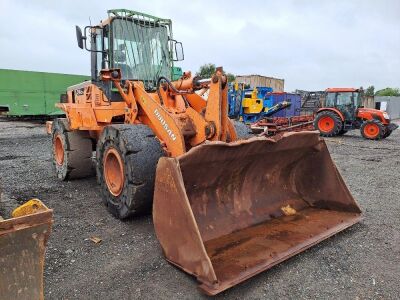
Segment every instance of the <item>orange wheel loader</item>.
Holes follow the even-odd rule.
[[[359,221],[362,214],[338,172],[323,141],[316,132],[287,133],[276,139],[261,137],[246,138],[246,132],[228,118],[227,97],[227,78],[220,67],[210,79],[195,78],[188,71],[178,80],[172,81],[173,62],[183,59],[182,44],[173,39],[170,21],[134,11],[118,9],[108,11],[108,18],[96,26],[87,26],[83,32],[77,27],[78,46],[91,52],[91,80],[69,88],[57,106],[65,111],[66,119],[57,119],[47,127],[52,136],[55,171],[61,180],[86,176],[93,171],[91,165],[92,151],[96,152],[96,171],[104,203],[112,214],[121,219],[147,212],[152,208],[155,231],[167,260],[197,278],[203,291],[211,296],[245,280],[302,251]],[[208,100],[204,99],[194,92],[209,88]]]

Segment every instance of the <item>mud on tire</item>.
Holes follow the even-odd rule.
[[[52,145],[53,165],[58,178],[64,180],[88,177],[95,174],[92,158],[93,143],[87,131],[69,130],[68,121],[64,118],[58,118],[53,121],[52,128]]]
[[[120,219],[149,212],[152,205],[156,168],[159,158],[165,155],[165,154],[159,142],[150,128],[144,125],[112,125],[106,127],[98,141],[96,153],[97,163],[96,171],[98,181],[101,187],[102,198],[109,211],[116,217]],[[117,156],[122,164],[121,174],[123,178],[115,184],[121,184],[120,189],[113,189],[112,182],[110,182],[110,174],[109,159],[109,154],[112,151]]]

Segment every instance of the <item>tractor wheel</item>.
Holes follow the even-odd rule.
[[[338,115],[334,112],[325,110],[317,114],[317,115],[314,121],[314,127],[315,129],[320,131],[320,135],[326,137],[330,137],[340,135],[343,126],[342,121]]]
[[[88,177],[89,176],[94,175],[94,171],[92,158],[93,144],[88,132],[76,130],[72,131],[69,128],[67,120],[63,118],[59,118],[54,120],[52,124],[53,164],[58,178],[64,180]]]
[[[122,219],[150,211],[152,204],[156,168],[159,158],[165,155],[165,154],[159,142],[150,128],[144,125],[112,125],[106,127],[98,141],[96,154],[97,164],[97,175],[101,188],[102,198],[109,211],[117,218]]]
[[[360,130],[362,135],[365,139],[376,140],[382,139],[384,136],[384,127],[383,125],[380,121],[376,120],[369,120],[362,123]]]

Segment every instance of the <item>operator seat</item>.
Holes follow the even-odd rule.
[[[118,68],[121,70],[122,78],[123,79],[134,79],[132,68],[127,64],[126,63],[126,53],[125,49],[120,46],[124,46],[125,45],[120,45],[118,50],[114,50],[114,68]]]

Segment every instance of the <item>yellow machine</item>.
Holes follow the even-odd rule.
[[[249,114],[254,114],[261,113],[264,107],[263,104],[263,100],[258,98],[258,91],[255,87],[251,93],[245,93],[244,98],[242,102],[242,105],[244,113]]]

